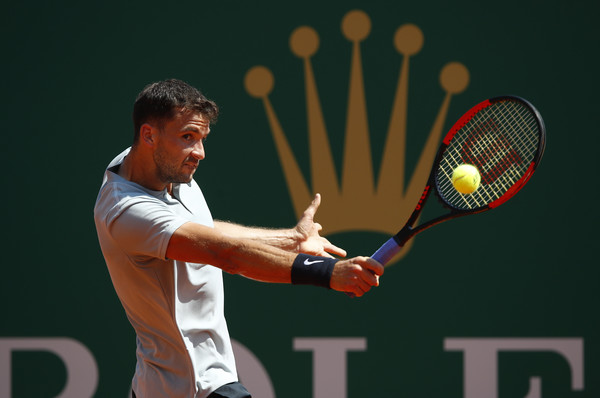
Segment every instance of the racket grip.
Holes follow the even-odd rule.
[[[383,244],[371,257],[385,266],[401,249],[403,247],[399,245],[394,238],[391,238]]]
[[[394,238],[391,238],[383,244],[371,257],[385,266],[402,248],[396,241]],[[350,297],[357,297],[353,293],[347,292],[345,293]]]

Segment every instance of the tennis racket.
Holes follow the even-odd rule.
[[[521,98],[513,96],[503,96],[484,101],[473,107],[458,120],[446,135],[438,151],[426,185],[414,211],[402,229],[379,248],[371,257],[384,265],[388,263],[413,236],[439,223],[462,216],[479,213],[498,207],[512,197],[527,183],[541,160],[545,147],[546,136],[544,123],[540,114],[531,103]],[[452,181],[453,170],[461,164],[470,164],[476,166],[481,176],[480,184],[477,190],[469,194],[459,193],[454,187]],[[432,192],[436,193],[447,213],[415,226],[425,204]]]

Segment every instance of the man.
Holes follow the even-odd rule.
[[[137,335],[137,364],[132,386],[134,397],[204,398],[225,397],[251,397],[238,380],[230,341],[224,316],[222,271],[266,282],[312,284],[361,296],[377,284],[384,267],[373,259],[361,257],[338,261],[331,254],[345,257],[345,252],[319,235],[321,226],[312,220],[321,201],[318,194],[294,228],[277,230],[253,228],[213,220],[202,193],[192,176],[205,155],[204,142],[218,113],[218,107],[194,88],[178,80],[167,80],[148,85],[137,97],[133,110],[134,144],[109,163],[95,206],[94,214],[99,240],[116,292]]]

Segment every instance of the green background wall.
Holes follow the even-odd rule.
[[[531,376],[542,377],[542,397],[600,397],[599,276],[597,255],[598,189],[595,179],[598,100],[600,30],[597,20],[600,8],[592,1],[414,2],[308,0],[300,2],[264,1],[260,2],[140,1],[116,2],[15,2],[4,5],[1,15],[1,91],[4,234],[2,253],[0,339],[66,337],[82,342],[92,353],[98,366],[97,397],[126,397],[134,368],[135,337],[115,294],[96,239],[92,210],[105,165],[131,142],[130,111],[136,95],[149,82],[171,77],[183,78],[219,103],[223,112],[207,144],[207,157],[196,174],[215,218],[262,226],[293,226],[295,217],[262,104],[244,91],[244,74],[255,65],[267,65],[277,79],[271,98],[298,159],[308,157],[302,62],[289,51],[289,35],[297,26],[310,25],[319,33],[321,46],[312,60],[337,164],[341,165],[351,47],[339,30],[344,14],[358,8],[369,15],[373,28],[361,48],[374,159],[379,160],[402,57],[393,49],[393,34],[401,24],[414,23],[424,32],[424,49],[412,58],[410,74],[407,166],[410,174],[444,96],[437,79],[442,66],[454,60],[463,63],[470,72],[469,88],[452,99],[444,131],[470,106],[486,98],[503,94],[519,94],[534,103],[544,117],[549,137],[544,161],[527,188],[496,211],[443,224],[419,236],[403,261],[387,269],[381,286],[359,300],[316,288],[268,285],[226,275],[226,312],[232,336],[251,351],[265,367],[277,397],[312,397],[312,353],[293,349],[296,337],[366,338],[366,350],[347,353],[347,397],[463,397],[463,354],[443,349],[447,338],[576,338],[583,342],[584,390],[572,391],[570,369],[564,357],[553,352],[501,352],[498,357],[498,398],[526,397]],[[48,351],[14,351],[2,377],[10,377],[14,397],[53,397],[63,389],[67,372],[61,359]],[[357,231],[329,237],[355,255],[372,253],[386,236]],[[299,163],[307,175],[308,160]]]

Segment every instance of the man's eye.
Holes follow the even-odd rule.
[[[182,136],[183,139],[187,141],[189,141],[193,138],[191,134],[186,134]]]

